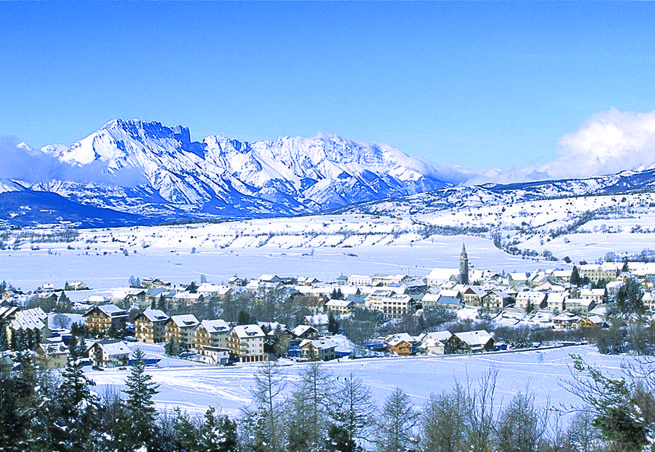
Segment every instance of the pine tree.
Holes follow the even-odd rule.
[[[157,432],[156,417],[157,413],[154,404],[153,398],[158,392],[158,385],[151,381],[153,377],[145,373],[145,366],[144,353],[138,348],[134,353],[134,363],[132,367],[131,372],[125,383],[128,388],[123,391],[127,396],[125,403],[127,421],[130,428],[129,441],[130,439],[130,447],[136,448],[145,446],[149,447],[153,442]]]
[[[16,381],[12,374],[8,372],[2,372],[0,375],[0,450],[8,452],[17,452],[22,449],[18,446],[19,439],[23,431],[18,409],[19,409],[16,391]]]
[[[94,432],[97,426],[96,422],[100,402],[97,396],[89,389],[96,384],[85,376],[82,366],[82,362],[74,351],[71,356],[66,367],[62,373],[63,381],[59,387],[58,396],[60,415],[60,422],[56,425],[60,426],[62,441],[65,449],[71,451],[85,451],[93,444],[95,444]]]
[[[332,311],[330,311],[328,315],[328,330],[332,335],[338,334],[339,328],[338,322],[337,321]]]
[[[4,326],[0,326],[0,352],[3,352],[8,350],[9,349],[9,345],[5,327]]]
[[[204,422],[200,428],[200,435],[198,444],[200,449],[205,452],[235,452],[238,450],[237,435],[237,424],[226,415],[217,416],[215,408],[210,406],[204,416]]]
[[[182,412],[179,407],[175,407],[175,416],[173,420],[173,429],[175,437],[176,449],[177,450],[190,452],[202,450],[195,446],[197,446],[199,442],[199,430],[187,413]]]

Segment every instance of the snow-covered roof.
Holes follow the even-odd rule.
[[[143,313],[143,314],[146,318],[152,322],[159,322],[168,320],[169,316],[167,314],[160,310],[154,309],[146,309]]]
[[[252,324],[250,325],[238,325],[233,328],[233,332],[240,338],[245,338],[264,337],[265,335],[262,329],[257,325]]]
[[[341,307],[345,308],[353,304],[353,302],[349,300],[343,300],[345,299],[339,300],[335,299],[331,299],[326,303],[326,307]]]
[[[300,348],[304,348],[306,345],[311,344],[318,350],[327,350],[331,348],[336,348],[338,344],[328,339],[324,339],[314,340],[304,339],[299,345]]]
[[[433,346],[439,343],[445,343],[453,335],[448,331],[440,331],[438,332],[431,332],[425,333],[421,335],[417,338],[423,346]]]
[[[131,351],[126,342],[122,341],[115,341],[107,342],[101,341],[96,344],[101,347],[108,356],[125,355],[130,355]]]
[[[488,343],[492,338],[491,334],[484,330],[478,330],[466,332],[454,333],[454,335],[464,342],[471,346],[482,346]]]
[[[170,319],[172,321],[180,328],[192,328],[196,326],[200,323],[197,319],[193,314],[186,314],[184,315],[179,315],[171,316]]]
[[[296,337],[300,337],[307,333],[308,331],[312,330],[316,331],[317,330],[313,327],[309,325],[298,325],[291,331]]]
[[[212,320],[202,320],[201,324],[207,331],[209,333],[225,333],[229,332],[230,328],[227,322],[221,319],[216,319]]]
[[[14,319],[11,323],[11,328],[15,330],[40,330],[44,328],[47,317],[47,314],[40,308],[32,308],[34,309],[20,310],[15,312]]]

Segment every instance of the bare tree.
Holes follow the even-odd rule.
[[[495,394],[498,371],[491,368],[488,372],[484,373],[478,382],[475,389],[470,381],[466,390],[467,407],[465,411],[466,424],[467,428],[466,434],[467,450],[474,452],[480,452],[487,451],[492,442],[496,422],[495,407]]]
[[[342,380],[338,380],[330,408],[331,423],[329,438],[330,444],[335,445],[334,450],[344,451],[349,450],[355,450],[370,430],[376,407],[369,388],[360,378],[355,378],[352,373]]]
[[[333,391],[332,376],[320,362],[313,362],[306,365],[300,375],[300,384],[293,392],[286,411],[289,422],[289,451],[308,451],[319,450],[325,443],[327,438],[330,402],[333,398]]]
[[[548,408],[537,408],[534,402],[535,394],[525,391],[515,395],[507,406],[501,411],[496,432],[497,450],[501,452],[533,452],[539,450],[548,424]]]
[[[468,405],[467,398],[464,388],[456,381],[454,389],[451,393],[443,393],[439,395],[431,394],[429,400],[426,404],[422,413],[421,436],[421,448],[426,452],[456,452],[461,451],[464,445],[466,425],[466,410]]]
[[[253,448],[257,450],[276,452],[282,450],[283,428],[282,416],[284,400],[283,395],[286,385],[286,380],[282,377],[279,366],[275,362],[267,361],[261,365],[255,375],[255,384],[251,391],[253,398],[251,407],[244,410],[244,417],[242,426],[246,431],[242,438],[245,443],[244,448]]]
[[[419,414],[415,409],[408,395],[400,389],[396,388],[385,401],[382,412],[378,418],[375,442],[377,452],[401,452],[413,447],[416,443],[415,432],[416,428],[419,424],[420,420]]]

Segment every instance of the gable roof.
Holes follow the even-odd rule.
[[[123,341],[102,341],[94,343],[94,346],[98,346],[102,348],[107,355],[109,356],[126,355],[124,354],[130,355],[131,351],[127,344]]]
[[[488,343],[493,338],[487,331],[483,330],[477,330],[466,332],[454,333],[454,337],[455,336],[464,342],[471,346],[482,346]]]

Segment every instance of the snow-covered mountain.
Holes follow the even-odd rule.
[[[627,171],[614,175],[580,179],[468,186],[463,184],[481,175],[463,169],[439,165],[407,155],[389,145],[360,143],[333,135],[319,135],[313,138],[283,137],[273,141],[243,142],[220,135],[209,136],[201,142],[192,141],[189,130],[183,126],[167,127],[157,122],[112,120],[98,131],[71,146],[51,145],[36,151],[22,144],[17,151],[36,159],[33,173],[44,174],[40,180],[0,180],[0,224],[22,226],[57,223],[90,226],[154,224],[174,221],[278,217],[334,211],[388,215],[432,214],[450,209],[500,205],[537,200],[653,189],[655,170]]]
[[[151,223],[183,219],[282,216],[313,213],[358,202],[413,194],[436,189],[461,182],[466,177],[458,171],[407,155],[392,147],[382,144],[363,144],[333,135],[319,135],[313,138],[285,137],[272,141],[243,142],[221,135],[209,136],[201,142],[191,141],[189,129],[181,126],[167,127],[157,122],[127,121],[117,119],[109,122],[99,130],[71,146],[49,145],[40,150],[60,166],[51,180],[30,184],[29,190],[56,193],[72,202],[141,216]]]

